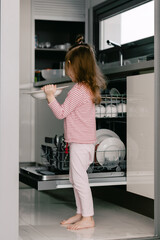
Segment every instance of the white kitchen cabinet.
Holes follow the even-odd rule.
[[[145,74],[127,77],[127,191],[144,196],[150,198],[154,199],[154,73]]]
[[[48,20],[67,21],[85,21],[85,0],[53,0],[32,0],[32,10],[34,19]]]

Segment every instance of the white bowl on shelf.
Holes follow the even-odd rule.
[[[40,71],[42,72],[41,73],[43,78],[48,81],[52,81],[57,77],[61,77],[62,75],[62,70],[60,69],[44,69]]]

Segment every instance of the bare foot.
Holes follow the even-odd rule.
[[[74,216],[69,218],[69,219],[61,221],[61,223],[62,225],[71,224],[75,223],[81,220],[82,216],[81,214],[77,214]]]
[[[79,221],[78,221],[75,223],[68,226],[67,229],[71,230],[75,230],[87,228],[92,228],[96,225],[95,224],[93,217],[81,217],[83,218]]]

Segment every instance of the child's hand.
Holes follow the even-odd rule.
[[[49,85],[45,85],[44,87],[40,88],[45,92],[46,96],[47,99],[49,103],[53,101],[54,99],[54,95],[56,91],[56,85],[51,84]]]

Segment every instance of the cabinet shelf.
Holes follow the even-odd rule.
[[[33,86],[36,87],[43,87],[44,85],[51,84],[57,84],[55,85],[66,83],[71,83],[72,82],[70,78],[66,76],[67,77],[58,78],[58,77],[53,80],[55,81],[51,81],[43,80],[45,81],[34,82]]]
[[[57,49],[51,48],[35,48],[35,51],[43,51],[41,52],[45,51],[49,51],[58,52],[62,52],[66,53],[66,50]]]
[[[44,20],[40,20],[36,19],[35,22],[35,45],[33,50],[34,52],[34,68],[35,72],[38,71],[36,70],[41,71],[43,69],[62,69],[62,65],[65,60],[66,53],[70,45],[74,44],[77,35],[80,34],[84,34],[85,30],[85,22],[73,21],[58,21]],[[40,77],[40,80],[34,82],[34,86],[37,87],[42,86],[46,84],[50,84],[46,81],[43,81],[43,78]],[[61,78],[57,77],[54,79],[54,83],[60,83],[68,81],[68,79],[64,77]],[[50,47],[48,49],[46,43],[48,42],[50,43]],[[35,78],[36,76],[36,72],[35,74]]]

